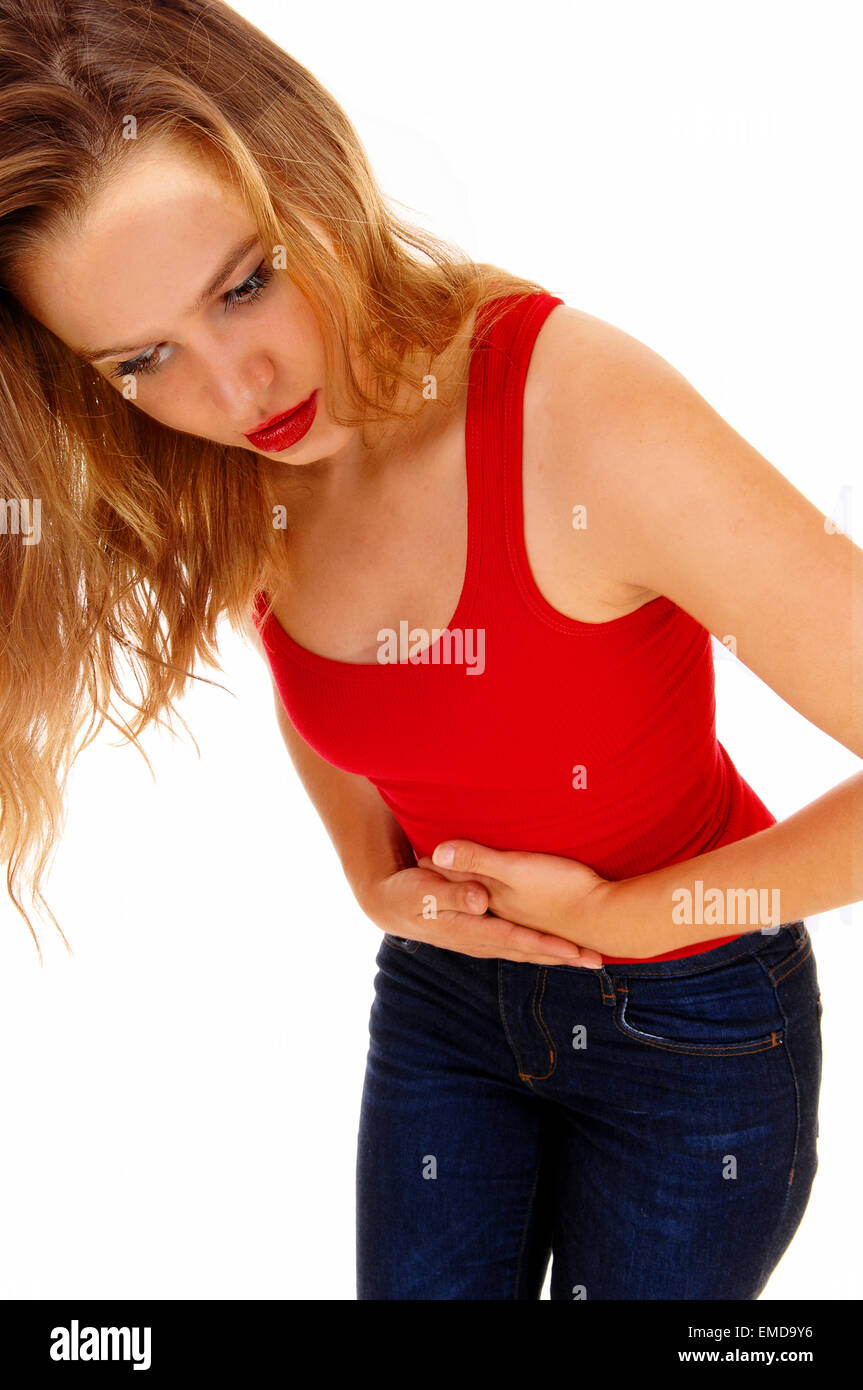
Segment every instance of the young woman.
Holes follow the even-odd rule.
[[[117,695],[133,708],[132,739],[181,697],[197,657],[211,660],[220,616],[252,632],[271,668],[281,729],[361,907],[382,930],[358,1148],[358,1294],[361,1299],[537,1299],[552,1253],[552,1299],[756,1299],[799,1225],[815,1173],[821,1055],[819,982],[804,917],[863,897],[851,832],[861,813],[858,776],[779,825],[715,739],[711,632],[725,641],[788,702],[853,751],[863,755],[860,709],[850,701],[863,650],[850,601],[862,555],[651,349],[526,280],[464,257],[392,215],[345,114],[307,71],[224,4],[189,0],[28,5],[0,0],[0,375],[4,498],[40,506],[40,543],[3,536],[1,844],[16,904],[24,874],[38,896],[80,730],[101,728]],[[138,682],[139,699],[125,692],[123,658]]]

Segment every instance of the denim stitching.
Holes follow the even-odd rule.
[[[532,1011],[534,1018],[550,1045],[549,1059],[551,1064],[549,1070],[544,1074],[523,1074],[523,1079],[547,1079],[555,1072],[557,1061],[556,1047],[543,1018],[541,1012],[541,999],[546,987],[548,973],[546,967],[540,967],[533,993],[532,1004]],[[537,990],[541,982],[542,986],[539,998],[537,1000]]]
[[[624,997],[623,1005],[616,1008],[613,1016],[615,1024],[625,1036],[641,1044],[662,1050],[689,1055],[714,1056],[738,1056],[747,1055],[771,1049],[784,1043],[785,1029],[771,1032],[769,1039],[765,1038],[753,1043],[725,1046],[707,1043],[692,1045],[666,1040],[653,1039],[641,1033],[630,1024],[626,1024],[624,1011],[626,1001]],[[621,985],[619,992],[626,996],[629,991]]]
[[[791,1196],[791,1192],[800,1144],[801,1124],[800,1090],[796,1071],[790,1051],[786,1046],[784,1050],[791,1076],[795,1100],[795,1126],[790,1169],[783,1202],[772,1234],[774,1238],[784,1223]],[[761,1271],[758,1295],[762,1291],[775,1265],[775,1261],[766,1275]],[[784,1033],[788,1031],[788,1017],[777,992],[776,999],[785,1021]]]
[[[410,954],[414,954],[422,943],[418,940],[401,938],[389,933],[385,933],[384,938],[387,943],[396,948]]]
[[[516,1061],[517,1072],[520,1079],[527,1080],[526,1076],[522,1070],[521,1058],[507,1023],[503,999],[503,961],[498,962],[498,996],[499,1014],[506,1037]]]
[[[614,982],[609,975],[604,966],[594,972],[599,983],[601,996],[603,1003],[608,1004],[613,1003],[616,997],[614,991]],[[606,981],[611,986],[610,990],[606,990]]]
[[[787,958],[768,972],[773,983],[777,984],[789,976],[795,970],[808,959],[812,952],[812,944],[810,939],[804,950],[802,941],[797,949],[802,952],[797,959],[792,956],[790,964]],[[787,964],[788,968],[781,974],[774,973]]]
[[[740,940],[740,947],[721,961],[710,961],[687,970],[666,971],[661,968],[650,970],[638,970],[637,974],[630,971],[630,964],[639,964],[635,962],[618,965],[612,964],[605,967],[614,980],[627,977],[630,972],[633,978],[645,979],[650,978],[687,978],[711,970],[720,969],[743,954],[750,954],[757,956],[762,948],[748,945],[745,938],[757,933],[747,933]],[[789,954],[779,965],[784,964],[787,959],[795,957],[795,953],[800,950],[804,937],[798,936],[795,945],[789,948]],[[576,968],[564,966],[564,970]]]

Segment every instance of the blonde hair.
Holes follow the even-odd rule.
[[[168,727],[198,658],[218,670],[216,628],[222,613],[240,630],[266,574],[277,572],[285,557],[268,508],[272,465],[262,456],[169,429],[136,408],[25,310],[15,293],[15,270],[47,240],[81,227],[92,197],[142,147],[169,137],[236,183],[260,233],[309,302],[320,326],[337,395],[357,411],[339,423],[405,416],[393,406],[402,382],[417,385],[404,360],[418,354],[445,365],[459,327],[481,307],[492,323],[504,306],[490,301],[544,292],[544,287],[482,262],[399,218],[384,199],[357,134],[328,90],[271,39],[217,0],[0,0],[0,506],[14,511],[17,499],[39,499],[42,535],[37,545],[0,531],[0,848],[10,897],[41,948],[19,894],[26,881],[71,950],[40,887],[65,819],[65,788],[72,763],[108,721],[148,759],[137,737],[152,720]],[[371,368],[369,392],[353,375],[351,345]],[[311,223],[324,229],[335,255],[312,233]],[[117,698],[134,714],[128,721],[115,704]]]

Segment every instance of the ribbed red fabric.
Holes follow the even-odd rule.
[[[464,838],[501,849],[518,849],[571,857],[613,881],[683,861],[773,825],[775,818],[737,771],[715,732],[714,664],[709,631],[664,595],[610,622],[588,623],[562,615],[543,598],[532,577],[524,544],[522,498],[522,403],[528,364],[538,330],[561,298],[540,293],[514,303],[489,331],[483,309],[473,333],[465,433],[468,495],[468,555],[462,594],[446,630],[414,631],[413,646],[427,649],[411,662],[408,622],[401,623],[403,646],[382,663],[357,664],[323,657],[296,643],[273,616],[261,624],[265,595],[256,595],[254,616],[285,708],[298,733],[327,761],[370,779],[406,833],[418,858],[447,838]],[[737,932],[650,957],[661,961],[704,951],[743,934]]]

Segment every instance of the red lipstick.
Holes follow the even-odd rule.
[[[300,441],[310,429],[316,415],[318,388],[308,398],[292,410],[273,417],[262,426],[253,431],[245,433],[245,437],[257,448],[271,452],[281,452]]]

